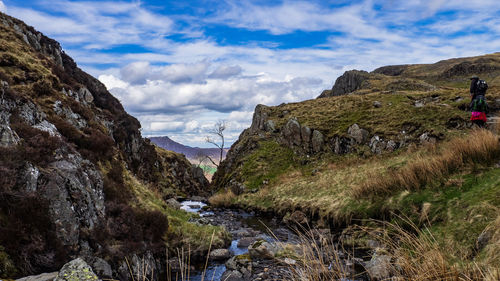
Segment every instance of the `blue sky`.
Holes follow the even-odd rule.
[[[123,104],[128,112],[140,120],[144,136],[167,135],[187,145],[208,146],[204,141],[208,131],[218,120],[229,120],[227,135],[231,143],[250,123],[254,107],[259,103],[273,105],[315,98],[324,89],[330,88],[337,77],[347,70],[354,69],[372,70],[380,66],[392,64],[429,63],[448,58],[479,55],[500,51],[500,6],[497,0],[458,0],[454,1],[434,0],[383,1],[371,0],[345,1],[216,1],[208,0],[186,1],[36,1],[0,0],[0,10],[23,20],[48,36],[60,42],[64,50],[86,71],[99,78]]]

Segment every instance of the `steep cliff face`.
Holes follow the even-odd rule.
[[[163,200],[176,195],[191,195],[204,193],[208,183],[201,171],[192,167],[183,156],[160,149],[141,137],[139,121],[125,112],[120,102],[108,92],[103,84],[77,67],[76,63],[63,52],[59,44],[18,20],[0,13],[0,277],[10,277],[53,270],[58,268],[72,257],[87,256],[99,261],[98,256],[107,257],[108,263],[119,262],[123,255],[163,249],[168,226],[167,215],[160,209],[149,205],[139,187]]]

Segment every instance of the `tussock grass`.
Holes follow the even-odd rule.
[[[391,262],[387,269],[393,280],[413,280],[417,281],[444,280],[464,281],[477,280],[499,280],[500,270],[497,268],[473,262],[465,263],[455,263],[448,253],[448,249],[440,245],[434,237],[428,228],[420,228],[407,219],[402,219],[405,223],[405,227],[395,223],[383,222],[375,222],[378,227],[354,227],[351,234],[354,234],[367,237],[378,242],[381,246],[373,251],[379,255],[389,255]],[[296,258],[300,261],[294,265],[290,265],[291,280],[311,280],[309,281],[355,279],[361,275],[368,276],[373,279],[369,270],[360,271],[358,266],[355,270],[352,262],[353,257],[343,247],[343,241],[336,242],[319,238],[311,231],[299,234],[299,243],[302,254]]]
[[[298,248],[301,255],[294,257],[299,262],[295,265],[290,265],[290,280],[302,281],[303,280],[313,281],[332,280],[347,280],[351,277],[353,277],[354,269],[346,264],[344,258],[340,256],[341,251],[344,252],[339,245],[330,239],[326,239],[323,237],[315,237],[314,230],[310,230],[306,232],[297,232],[299,237]]]
[[[453,139],[441,149],[436,148],[431,150],[429,155],[419,155],[413,160],[401,168],[385,173],[371,173],[368,180],[362,184],[353,187],[352,194],[355,198],[361,198],[366,196],[391,193],[396,190],[417,190],[433,182],[441,180],[466,165],[489,164],[500,157],[500,145],[498,136],[490,131],[482,129],[475,129],[467,136]]]
[[[236,197],[236,196],[231,190],[227,190],[227,191],[220,192],[210,197],[208,200],[211,205],[218,207],[230,207],[233,203],[233,202]]]
[[[449,256],[449,250],[439,244],[428,228],[420,228],[408,219],[402,219],[407,226],[404,227],[396,223],[380,222],[385,231],[369,231],[371,228],[362,228],[362,230],[370,234],[372,239],[379,241],[388,252],[393,259],[391,270],[395,277],[405,280],[498,280],[500,271],[488,267],[474,262],[464,263],[454,263],[452,257]]]

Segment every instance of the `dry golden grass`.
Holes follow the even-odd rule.
[[[399,225],[386,222],[382,222],[384,230],[383,235],[376,231],[377,235],[373,235],[374,232],[367,229],[362,229],[370,234],[372,239],[379,241],[387,250],[394,259],[392,270],[395,276],[404,280],[498,280],[500,271],[472,262],[459,264],[451,262],[451,258],[448,254],[449,250],[440,246],[427,228],[420,228],[414,224],[409,219],[405,219],[406,223],[410,227],[405,229]]]
[[[231,206],[233,201],[236,197],[236,196],[231,190],[227,190],[227,191],[220,192],[210,197],[208,201],[212,206],[221,207],[229,207]]]
[[[355,270],[347,266],[344,260],[339,255],[340,252],[339,245],[330,240],[323,240],[323,241],[316,239],[311,229],[310,231],[303,233],[298,231],[299,237],[300,252],[303,254],[295,258],[300,261],[295,265],[290,265],[290,280],[298,280],[319,281],[324,280],[346,280],[352,277],[351,273]]]
[[[454,139],[445,145],[439,150],[436,148],[435,152],[431,151],[431,155],[420,155],[401,168],[385,173],[372,173],[367,181],[360,185],[352,187],[352,195],[356,198],[361,198],[368,195],[387,194],[395,190],[417,190],[426,185],[433,182],[442,180],[447,176],[465,165],[486,164],[490,164],[500,156],[500,145],[498,136],[490,131],[482,129],[475,129],[467,136]]]
[[[491,281],[496,280],[500,277],[500,271],[496,268],[489,267],[472,262],[458,264],[452,262],[447,250],[438,244],[428,229],[421,229],[408,220],[406,221],[410,226],[408,230],[399,225],[386,222],[380,222],[381,227],[377,228],[360,227],[354,228],[356,233],[377,241],[383,246],[377,250],[391,257],[391,264],[388,270],[391,274],[392,280],[410,280],[414,281],[449,280],[460,281],[483,280]],[[369,276],[369,272],[357,272],[347,264],[345,259],[352,259],[350,255],[339,257],[339,250],[343,248],[341,243],[327,242],[319,240],[309,232],[300,235],[300,246],[303,254],[297,258],[299,263],[290,266],[291,280],[309,280],[313,281],[328,280],[341,280],[363,275]]]
[[[500,267],[500,215],[498,215],[497,219],[489,225],[485,229],[482,233],[488,233],[490,237],[488,245],[487,244],[484,251],[485,253],[485,263]],[[500,274],[499,269],[496,272],[497,275]],[[495,273],[495,270],[491,270],[492,273]],[[499,279],[496,280],[500,280],[500,275]]]

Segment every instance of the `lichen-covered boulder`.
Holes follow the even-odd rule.
[[[78,258],[64,265],[57,276],[53,281],[91,281],[100,280],[89,265],[81,258]]]

